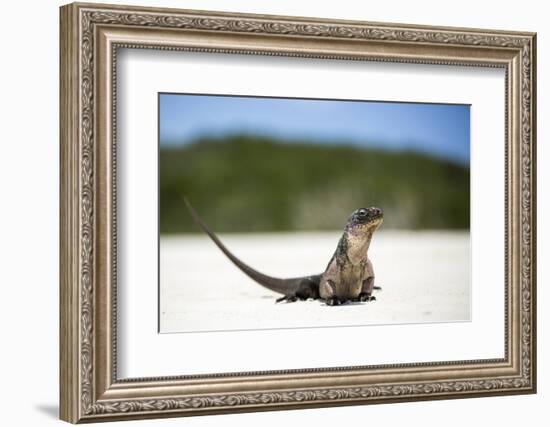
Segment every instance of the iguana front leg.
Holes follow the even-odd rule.
[[[369,259],[365,267],[365,272],[361,292],[358,297],[358,301],[363,302],[377,300],[372,294],[375,288],[374,283],[375,278],[372,264]]]
[[[340,305],[341,301],[336,294],[336,287],[335,282],[329,279],[325,279],[321,282],[320,289],[320,293],[321,297],[327,305],[331,306]]]
[[[376,300],[376,297],[372,295],[372,294],[374,287],[374,276],[371,276],[363,281],[362,289],[361,292],[358,297],[358,301],[359,301],[363,302]]]

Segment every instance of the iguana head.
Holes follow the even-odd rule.
[[[368,208],[361,208],[354,211],[348,221],[348,230],[361,231],[373,231],[380,226],[383,220],[383,213],[381,209],[376,207],[372,207]]]
[[[345,231],[339,243],[337,252],[339,257],[344,257],[353,264],[358,264],[365,261],[372,237],[374,232],[381,224],[383,220],[383,214],[381,209],[374,207],[369,208],[361,208],[354,211],[350,217],[346,226]]]

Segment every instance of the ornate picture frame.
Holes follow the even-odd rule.
[[[299,408],[530,393],[536,392],[536,115],[536,35],[532,33],[344,21],[76,3],[61,7],[60,122],[61,151],[60,288],[60,418],[71,423]],[[122,379],[117,378],[117,314],[116,153],[116,64],[118,48],[185,51],[405,63],[484,66],[504,68],[506,75],[505,102],[506,108],[505,201],[505,337],[503,358],[495,359],[288,370],[268,372],[223,373],[193,376]]]

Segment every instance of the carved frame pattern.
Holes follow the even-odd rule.
[[[73,422],[127,418],[289,408],[450,397],[484,395],[498,393],[526,393],[535,391],[536,376],[535,339],[535,137],[534,97],[535,93],[535,34],[347,22],[332,22],[299,18],[273,17],[81,4],[73,4],[61,8],[62,29],[61,124],[70,130],[62,132],[62,166],[67,166],[67,172],[62,172],[61,240],[67,239],[67,246],[62,245],[61,316],[61,418]],[[96,120],[97,98],[97,31],[103,26],[109,26],[158,30],[195,31],[245,35],[249,34],[310,39],[376,41],[428,47],[449,46],[463,50],[474,47],[510,53],[513,57],[507,64],[508,79],[518,79],[519,109],[509,113],[518,115],[520,166],[518,187],[521,206],[516,218],[520,236],[518,258],[520,275],[519,323],[519,370],[514,375],[417,382],[399,381],[399,366],[394,367],[397,375],[392,383],[342,387],[313,387],[307,383],[297,389],[191,395],[169,397],[108,398],[97,391],[98,348],[94,327],[98,313],[94,296],[99,284],[95,276],[97,259],[97,166],[95,156],[97,148]],[[474,64],[493,67],[504,62],[466,59],[458,55],[452,58],[427,59],[395,55],[391,57],[373,55],[367,59],[422,63]],[[341,56],[334,54],[245,49],[197,48],[192,50],[366,60],[346,53]],[[136,43],[135,47],[178,49],[173,46],[160,44],[146,46]],[[116,385],[116,361],[112,361],[112,385]],[[117,125],[113,107],[112,126]],[[116,62],[116,45],[112,54]],[[451,362],[436,365],[457,365]]]

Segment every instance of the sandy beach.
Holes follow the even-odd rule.
[[[377,301],[330,307],[319,301],[274,304],[279,295],[256,284],[233,265],[205,235],[161,236],[160,244],[160,332],[164,333],[262,329],[350,326],[355,325],[469,321],[470,317],[470,238],[467,232],[435,231],[423,232],[379,231],[373,240],[369,253],[375,269],[376,284],[383,289],[375,293]],[[341,232],[308,233],[230,234],[219,236],[232,252],[253,267],[266,274],[278,277],[294,277],[322,272],[333,253]]]

